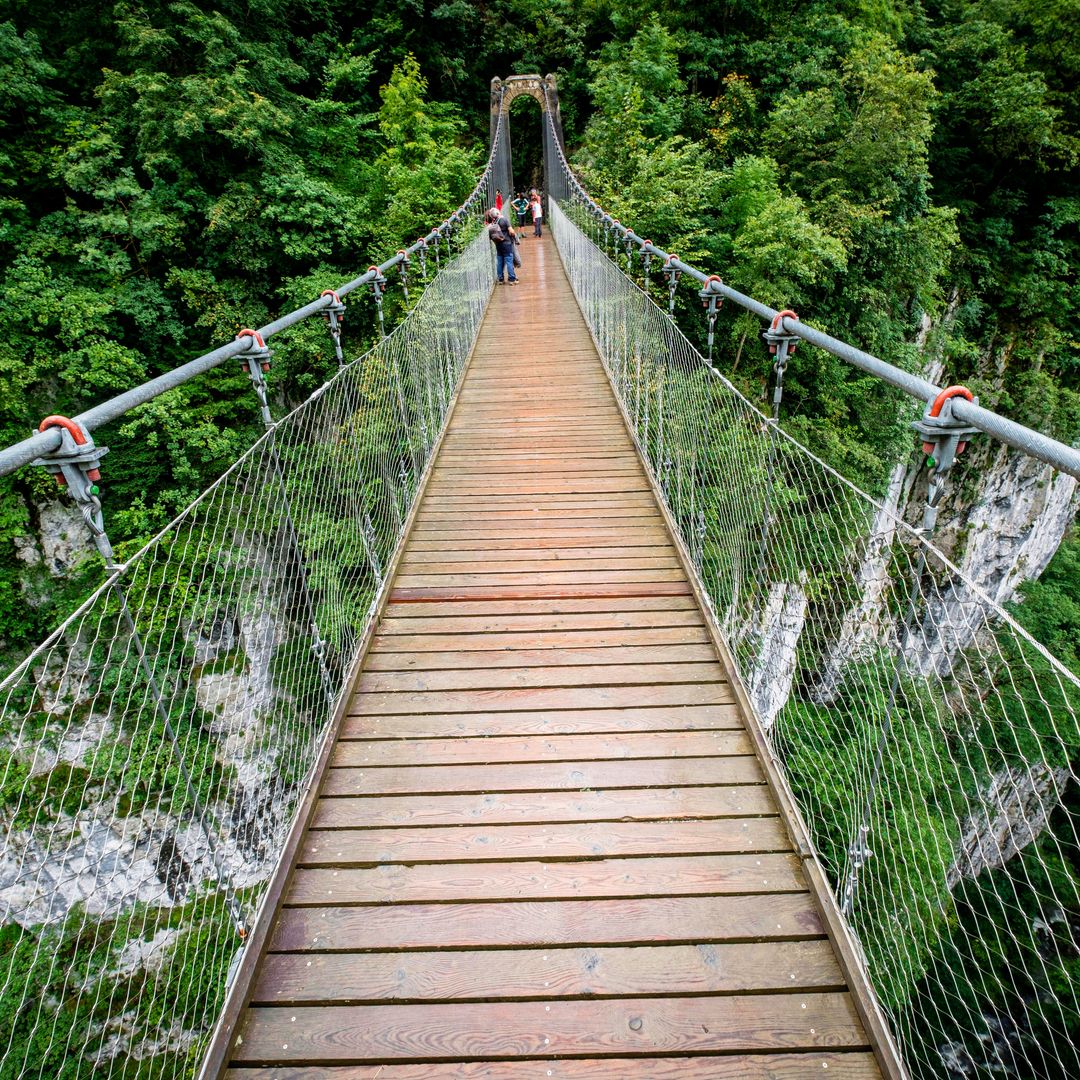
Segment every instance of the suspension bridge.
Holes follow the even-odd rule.
[[[1047,463],[1051,486],[1080,476],[1079,452],[984,409],[960,386],[943,389],[745,296],[610,219],[579,183],[566,161],[554,78],[521,75],[492,83],[491,155],[474,192],[450,219],[379,267],[172,373],[72,419],[50,416],[34,436],[0,453],[4,473],[36,461],[62,480],[106,566],[106,581],[0,685],[5,724],[0,992],[10,1028],[0,1038],[0,1076],[349,1078],[1053,1076],[1077,1074],[1075,781],[1080,681],[932,544],[941,493],[963,444],[983,435]],[[106,453],[92,432],[154,396],[229,361],[244,364],[267,432],[204,494],[137,552],[109,541]],[[802,342],[830,351],[921,402],[914,426],[930,460],[920,529],[859,490],[789,435],[781,423],[784,368]],[[508,109],[523,94],[541,104],[547,235],[522,243],[522,285],[497,290],[482,216],[497,190],[514,191]],[[266,377],[273,336],[310,317],[325,318],[338,373],[292,413],[275,419]],[[771,416],[763,413],[710,365],[717,310],[726,300],[760,315],[777,376]],[[671,314],[689,284],[709,327],[705,357],[685,338]],[[362,357],[345,357],[360,298],[372,306],[381,337]],[[401,288],[408,313],[390,329],[382,308],[388,288]]]

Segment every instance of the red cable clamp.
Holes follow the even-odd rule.
[[[931,405],[929,413],[930,417],[935,417],[939,416],[946,401],[954,397],[961,396],[971,403],[974,399],[974,396],[970,390],[963,386],[959,385],[953,385],[946,388],[939,393]]]
[[[956,397],[961,397],[970,402],[974,401],[974,396],[969,389],[961,385],[952,385],[941,391],[935,398],[931,404],[927,415],[932,418],[939,418],[946,401]],[[932,456],[936,448],[934,444],[924,441],[922,445],[923,452]],[[966,440],[958,442],[956,450],[957,455],[964,452],[967,444]]]
[[[324,307],[323,315],[324,319],[329,325],[331,313],[337,316],[338,322],[343,322],[345,313],[345,306],[337,291],[332,289],[326,289],[320,294],[320,298],[331,297],[331,302]]]
[[[264,373],[269,372],[270,368],[269,358],[271,354],[261,334],[251,328],[244,328],[237,333],[236,337],[237,341],[244,337],[250,337],[254,344],[249,346],[249,351],[256,351],[265,354],[259,360],[261,369]],[[247,368],[247,360],[241,355],[241,363],[243,367]]]
[[[385,293],[387,283],[381,272],[380,268],[376,265],[372,265],[368,267],[367,273],[374,271],[376,276],[372,283],[373,290],[377,290],[380,294]]]
[[[59,415],[50,415],[43,419],[39,426],[38,431],[43,432],[53,427],[60,427],[68,431],[77,445],[86,445],[87,437],[81,426],[69,418]]]
[[[85,446],[88,442],[88,437],[82,426],[69,418],[61,415],[50,415],[43,419],[39,425],[38,431],[42,432],[58,426],[68,432],[76,446]],[[100,470],[95,467],[86,471],[87,478],[93,482],[98,482],[101,478]],[[62,487],[66,485],[66,480],[62,472],[54,473],[58,485]]]
[[[722,280],[720,276],[715,274],[708,276],[699,294],[702,300],[702,304],[704,308],[708,309],[710,315],[714,314],[718,307],[722,305],[722,301],[712,288],[712,283],[722,284]]]
[[[776,355],[779,339],[783,337],[789,339],[788,355],[794,354],[797,342],[793,340],[784,331],[782,320],[786,317],[799,322],[798,314],[789,309],[784,309],[776,314],[771,323],[769,330],[765,335],[770,355]]]
[[[265,342],[260,332],[246,328],[239,331],[236,336],[237,341],[244,336],[251,337],[254,341],[257,348],[265,348]]]

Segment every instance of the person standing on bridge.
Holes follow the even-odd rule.
[[[495,208],[500,216],[503,212],[503,196],[501,190],[497,188],[495,198]]]
[[[530,207],[534,228],[534,236],[538,237],[542,237],[542,225],[543,213],[541,199],[540,195],[534,191],[532,198]]]
[[[524,231],[527,225],[529,213],[530,205],[523,192],[519,191],[516,198],[510,203],[517,216],[517,225],[519,238],[524,235]]]
[[[501,215],[495,207],[487,212],[488,234],[495,246],[497,258],[497,283],[502,284],[504,279],[504,266],[506,271],[508,285],[517,285],[517,279],[514,269],[514,231],[506,217]]]

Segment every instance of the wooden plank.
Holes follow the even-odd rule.
[[[468,861],[607,858],[648,855],[720,854],[739,852],[790,852],[792,844],[777,819],[756,817],[648,822],[571,823],[536,825],[461,825],[417,829],[309,830],[297,859],[297,865],[338,867],[396,863],[440,863]]]
[[[677,605],[678,598],[614,598],[606,602],[593,601],[593,611],[581,610],[580,605],[589,601],[570,601],[579,606],[563,611],[559,609],[564,602],[535,601],[531,603],[500,604],[468,602],[459,605],[437,604],[413,604],[394,608],[380,623],[377,641],[386,641],[398,634],[454,635],[513,634],[532,632],[541,635],[588,631],[602,634],[629,631],[650,633],[670,628],[705,630],[703,619],[696,609]],[[662,599],[670,601],[667,606],[653,610],[627,609],[630,602],[639,599]]]
[[[282,1066],[229,1069],[227,1080],[537,1080],[650,1080],[806,1080],[810,1076],[826,1076],[831,1080],[880,1080],[880,1074],[872,1053],[829,1051],[806,1053],[651,1058],[629,1057],[557,1060],[545,1059],[536,1060],[488,1062],[428,1062],[422,1065],[328,1066]]]
[[[603,376],[599,371],[568,371],[554,386],[548,377],[523,378],[519,376],[499,379],[478,370],[462,394],[462,400],[471,402],[498,401],[524,402],[536,397],[534,391],[538,388],[542,389],[544,400],[550,402],[566,402],[574,406],[586,398],[600,397],[605,391]]]
[[[667,542],[668,536],[660,532],[660,521],[657,515],[638,516],[632,520],[576,517],[567,519],[535,516],[524,520],[512,520],[497,516],[478,519],[472,522],[432,521],[418,522],[413,534],[418,542],[509,540],[530,539],[554,543],[562,539],[585,539],[590,542],[645,543]]]
[[[421,761],[424,765],[588,760],[620,760],[667,757],[708,757],[750,754],[750,741],[743,730],[603,735],[577,734],[545,736],[497,736],[478,738],[399,738],[374,741],[343,739],[337,748],[332,764],[343,767],[381,767],[406,766]]]
[[[524,631],[496,633],[477,631],[406,633],[381,633],[373,644],[369,663],[372,670],[380,669],[385,655],[405,654],[410,657],[418,653],[442,653],[452,646],[460,656],[464,652],[498,653],[512,649],[522,658],[545,651],[567,654],[574,652],[594,652],[606,649],[621,649],[640,654],[641,646],[664,650],[681,647],[694,648],[710,643],[704,628],[690,625],[634,629]]]
[[[369,1001],[494,999],[705,994],[728,994],[751,991],[843,990],[843,981],[827,940],[797,942],[629,948],[457,951],[412,953],[330,954],[270,954],[252,998],[257,1004],[328,1003],[354,1004]]]
[[[448,738],[469,738],[508,735],[624,734],[633,732],[678,731],[745,730],[738,708],[730,705],[692,707],[661,707],[632,709],[555,710],[532,712],[359,716],[349,717],[342,729],[342,738],[381,739]]]
[[[326,797],[319,801],[311,827],[320,829],[413,827],[467,823],[504,824],[551,823],[578,821],[610,821],[699,819],[773,814],[775,809],[766,787],[752,784],[726,787],[689,787],[539,792],[489,792],[471,795],[430,795],[363,797]]]
[[[565,427],[570,430],[578,430],[582,427],[591,430],[601,429],[619,432],[622,427],[621,417],[613,403],[598,402],[576,403],[568,399],[557,400],[535,404],[519,397],[511,399],[478,401],[474,398],[462,404],[460,422],[474,430],[497,424],[503,432],[540,427]]]
[[[689,596],[689,586],[683,581],[659,582],[620,582],[616,580],[606,583],[585,584],[537,583],[527,585],[487,584],[448,586],[395,587],[390,594],[390,604],[402,604],[411,602],[489,600],[498,601],[548,599],[558,600],[581,599],[614,599],[624,596],[642,597],[647,596]]]
[[[546,564],[553,561],[570,568],[583,568],[574,564],[584,560],[603,560],[606,565],[627,566],[627,560],[662,560],[666,566],[674,558],[675,550],[671,545],[654,543],[631,546],[571,546],[562,541],[529,547],[525,541],[512,540],[509,547],[504,541],[497,548],[492,542],[472,541],[478,547],[462,546],[465,541],[432,543],[416,542],[410,544],[402,565],[454,565],[475,563],[485,569],[492,565],[540,562]]]
[[[655,503],[651,494],[643,490],[639,492],[613,492],[549,494],[518,494],[511,491],[504,494],[471,495],[467,494],[433,494],[426,496],[423,504],[425,516],[434,512],[452,510],[469,513],[489,511],[502,512],[515,509],[532,513],[541,507],[550,510],[588,510],[605,512],[609,509],[619,509],[625,512],[636,510],[655,512]]]
[[[610,453],[605,456],[594,451],[591,456],[583,455],[568,459],[564,453],[552,453],[547,459],[535,453],[531,455],[493,452],[484,458],[477,453],[454,456],[441,456],[436,468],[435,476],[445,479],[496,477],[503,479],[517,478],[524,479],[552,471],[563,477],[579,474],[590,476],[645,476],[642,467],[622,454]]]
[[[553,764],[415,767],[410,770],[329,768],[322,793],[328,796],[395,795],[513,791],[576,791],[599,788],[638,788],[644,786],[666,787],[757,784],[764,780],[760,766],[755,757],[734,757],[730,758],[636,759],[631,761],[581,762]]]
[[[491,692],[501,688],[571,687],[676,684],[721,682],[721,670],[716,660],[701,663],[655,664],[622,664],[551,666],[513,668],[468,668],[450,670],[365,671],[357,685],[360,695],[380,692],[415,692],[453,690],[476,690]]]
[[[731,704],[733,699],[728,684],[717,682],[677,684],[557,687],[515,687],[491,690],[387,691],[358,692],[354,695],[349,708],[349,715],[419,714],[438,712],[452,713],[520,710],[614,708],[635,706]]]
[[[584,947],[606,944],[671,944],[821,938],[823,932],[818,911],[808,895],[787,893],[741,896],[674,897],[575,901],[437,904],[399,904],[357,907],[284,908],[272,935],[271,950],[319,952],[440,948],[519,947],[563,944]]]
[[[569,474],[564,477],[550,475],[528,479],[517,476],[502,478],[489,474],[477,479],[466,476],[454,477],[442,477],[432,485],[431,498],[439,500],[450,499],[480,499],[511,498],[520,500],[530,496],[548,496],[559,497],[592,495],[605,496],[630,495],[647,490],[647,483],[643,477],[631,475],[599,476],[592,474]]]
[[[568,524],[557,522],[541,523],[488,521],[478,522],[471,528],[461,524],[446,524],[417,532],[409,553],[412,557],[440,551],[459,553],[476,552],[481,557],[515,559],[519,551],[545,552],[553,550],[573,559],[578,550],[612,546],[629,552],[636,549],[662,547],[667,541],[655,525],[630,523],[602,528],[579,527],[575,521]]]
[[[394,596],[400,596],[412,590],[437,588],[442,589],[495,588],[504,589],[516,586],[519,592],[535,587],[563,589],[572,588],[582,589],[595,585],[603,586],[666,583],[679,590],[687,589],[682,570],[674,568],[628,569],[608,566],[600,569],[582,570],[556,568],[525,571],[509,568],[502,570],[485,569],[481,572],[466,572],[452,568],[440,571],[433,570],[401,572],[395,580]]]
[[[801,994],[732,996],[720,998],[642,998],[627,1000],[593,1000],[413,1005],[305,1007],[302,1023],[295,1023],[292,1007],[249,1009],[242,1030],[242,1044],[234,1050],[234,1063],[267,1059],[306,1062],[375,1062],[398,1059],[533,1057],[547,1055],[733,1052],[768,1049],[866,1047],[866,1039],[847,994],[806,992]]]
[[[673,555],[632,555],[621,558],[577,558],[565,554],[560,558],[475,558],[475,552],[469,552],[472,558],[452,558],[445,555],[426,558],[411,555],[401,566],[401,580],[417,584],[446,584],[434,578],[451,578],[456,582],[473,580],[486,582],[545,581],[577,581],[584,571],[588,576],[584,580],[600,577],[604,580],[678,581],[682,571]],[[650,571],[639,577],[635,574],[632,579],[627,570]],[[663,575],[657,575],[653,570],[663,570]]]
[[[369,659],[365,669],[372,671],[406,671],[448,669],[549,666],[561,667],[662,663],[674,665],[689,663],[711,663],[716,661],[711,644],[691,644],[669,645],[656,642],[643,646],[613,645],[591,648],[558,648],[557,644],[565,641],[565,637],[551,635],[554,640],[549,648],[531,649],[504,646],[495,650],[468,649],[451,651],[430,649],[383,651]],[[452,643],[456,646],[459,639],[455,638]],[[452,642],[443,639],[444,646]]]
[[[589,528],[598,525],[613,528],[658,526],[662,519],[656,510],[646,505],[623,505],[571,504],[538,499],[524,506],[470,506],[462,499],[452,506],[423,505],[417,519],[418,532],[473,527],[478,531],[497,523],[513,530],[526,524],[531,528],[555,530],[568,527]]]
[[[596,435],[555,435],[548,432],[543,440],[522,437],[509,439],[490,431],[482,434],[451,434],[448,446],[450,453],[479,460],[484,453],[494,456],[517,456],[541,450],[547,455],[578,456],[607,454],[623,449],[623,441],[604,434]]]
[[[687,857],[615,858],[584,862],[521,861],[517,862],[396,863],[360,868],[306,867],[297,871],[286,903],[292,906],[498,900],[539,900],[692,895],[806,892],[807,886],[795,854],[761,853],[751,860],[741,855],[710,855]]]

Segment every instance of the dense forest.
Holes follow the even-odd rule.
[[[361,10],[337,0],[251,0],[39,4],[0,0],[0,426],[0,440],[19,440],[48,413],[72,414],[189,359],[361,272],[442,220],[470,191],[486,155],[490,77],[529,72],[557,75],[568,153],[588,189],[615,217],[737,288],[900,365],[972,387],[983,403],[1071,444],[1080,439],[1080,339],[1073,324],[1080,253],[1079,117],[1080,37],[1070,0],[664,0],[447,1],[375,0]],[[102,482],[106,519],[122,557],[164,525],[262,433],[248,379],[231,364],[166,394],[98,435],[111,448]],[[801,347],[787,369],[783,425],[842,474],[882,496],[897,465],[913,458],[912,404],[822,352]],[[41,640],[102,575],[93,556],[63,571],[28,556],[56,489],[43,471],[27,470],[0,485],[0,652],[5,664]],[[1080,670],[1080,544],[1067,533],[1056,558],[1012,607],[1021,623],[1074,670]],[[336,365],[323,326],[306,325],[274,340],[273,407],[278,416],[321,385]],[[771,371],[757,321],[726,306],[719,320],[715,365],[755,402],[766,403]],[[539,111],[523,98],[511,114],[517,179],[540,182]],[[359,355],[376,335],[369,298],[352,297],[345,335],[349,356]],[[1033,844],[1030,874],[1051,873],[1064,896],[1075,884],[1077,852],[1066,844],[1049,872]],[[992,451],[982,439],[956,472],[957,499],[986,472]],[[1022,1033],[1030,1043],[1068,1038],[1073,1018],[1054,1016]],[[706,329],[693,289],[680,298],[679,323],[698,342]],[[1054,978],[1071,987],[1078,968],[1073,921],[1058,935],[1073,942]],[[963,925],[932,961],[945,970],[969,945]],[[791,749],[792,766],[813,786],[824,770]],[[804,708],[801,720],[825,729],[841,710]],[[998,895],[1006,921],[1031,898]],[[996,1075],[991,1058],[956,1076]],[[951,779],[935,777],[935,798]]]
[[[927,348],[944,370],[1016,418],[1071,442],[1079,431],[1078,342],[1067,315],[1075,305],[1078,234],[1076,87],[1080,46],[1066,0],[636,3],[629,0],[556,0],[541,11],[523,1],[372,4],[362,14],[334,0],[49,6],[9,0],[0,7],[0,102],[6,135],[0,160],[0,392],[5,403],[0,438],[14,442],[51,411],[71,414],[191,357],[349,277],[439,220],[468,191],[485,149],[488,83],[494,74],[556,73],[569,148],[596,197],[637,228],[767,303],[793,306],[817,325],[894,361],[920,368]],[[163,523],[252,439],[254,414],[241,374],[221,371],[145,406],[100,440],[117,446],[108,467],[107,509],[117,539],[138,539]],[[790,367],[785,422],[846,474],[877,492],[911,441],[897,397],[818,352]],[[52,481],[27,472],[4,485],[0,518],[0,638],[15,650],[40,639],[66,603],[53,580],[35,584],[17,549]],[[760,399],[770,373],[752,319],[724,312],[718,365]],[[323,341],[299,331],[281,350],[273,376],[280,403],[294,402],[320,383],[328,362]],[[513,111],[519,176],[537,161],[536,107],[525,101]]]

